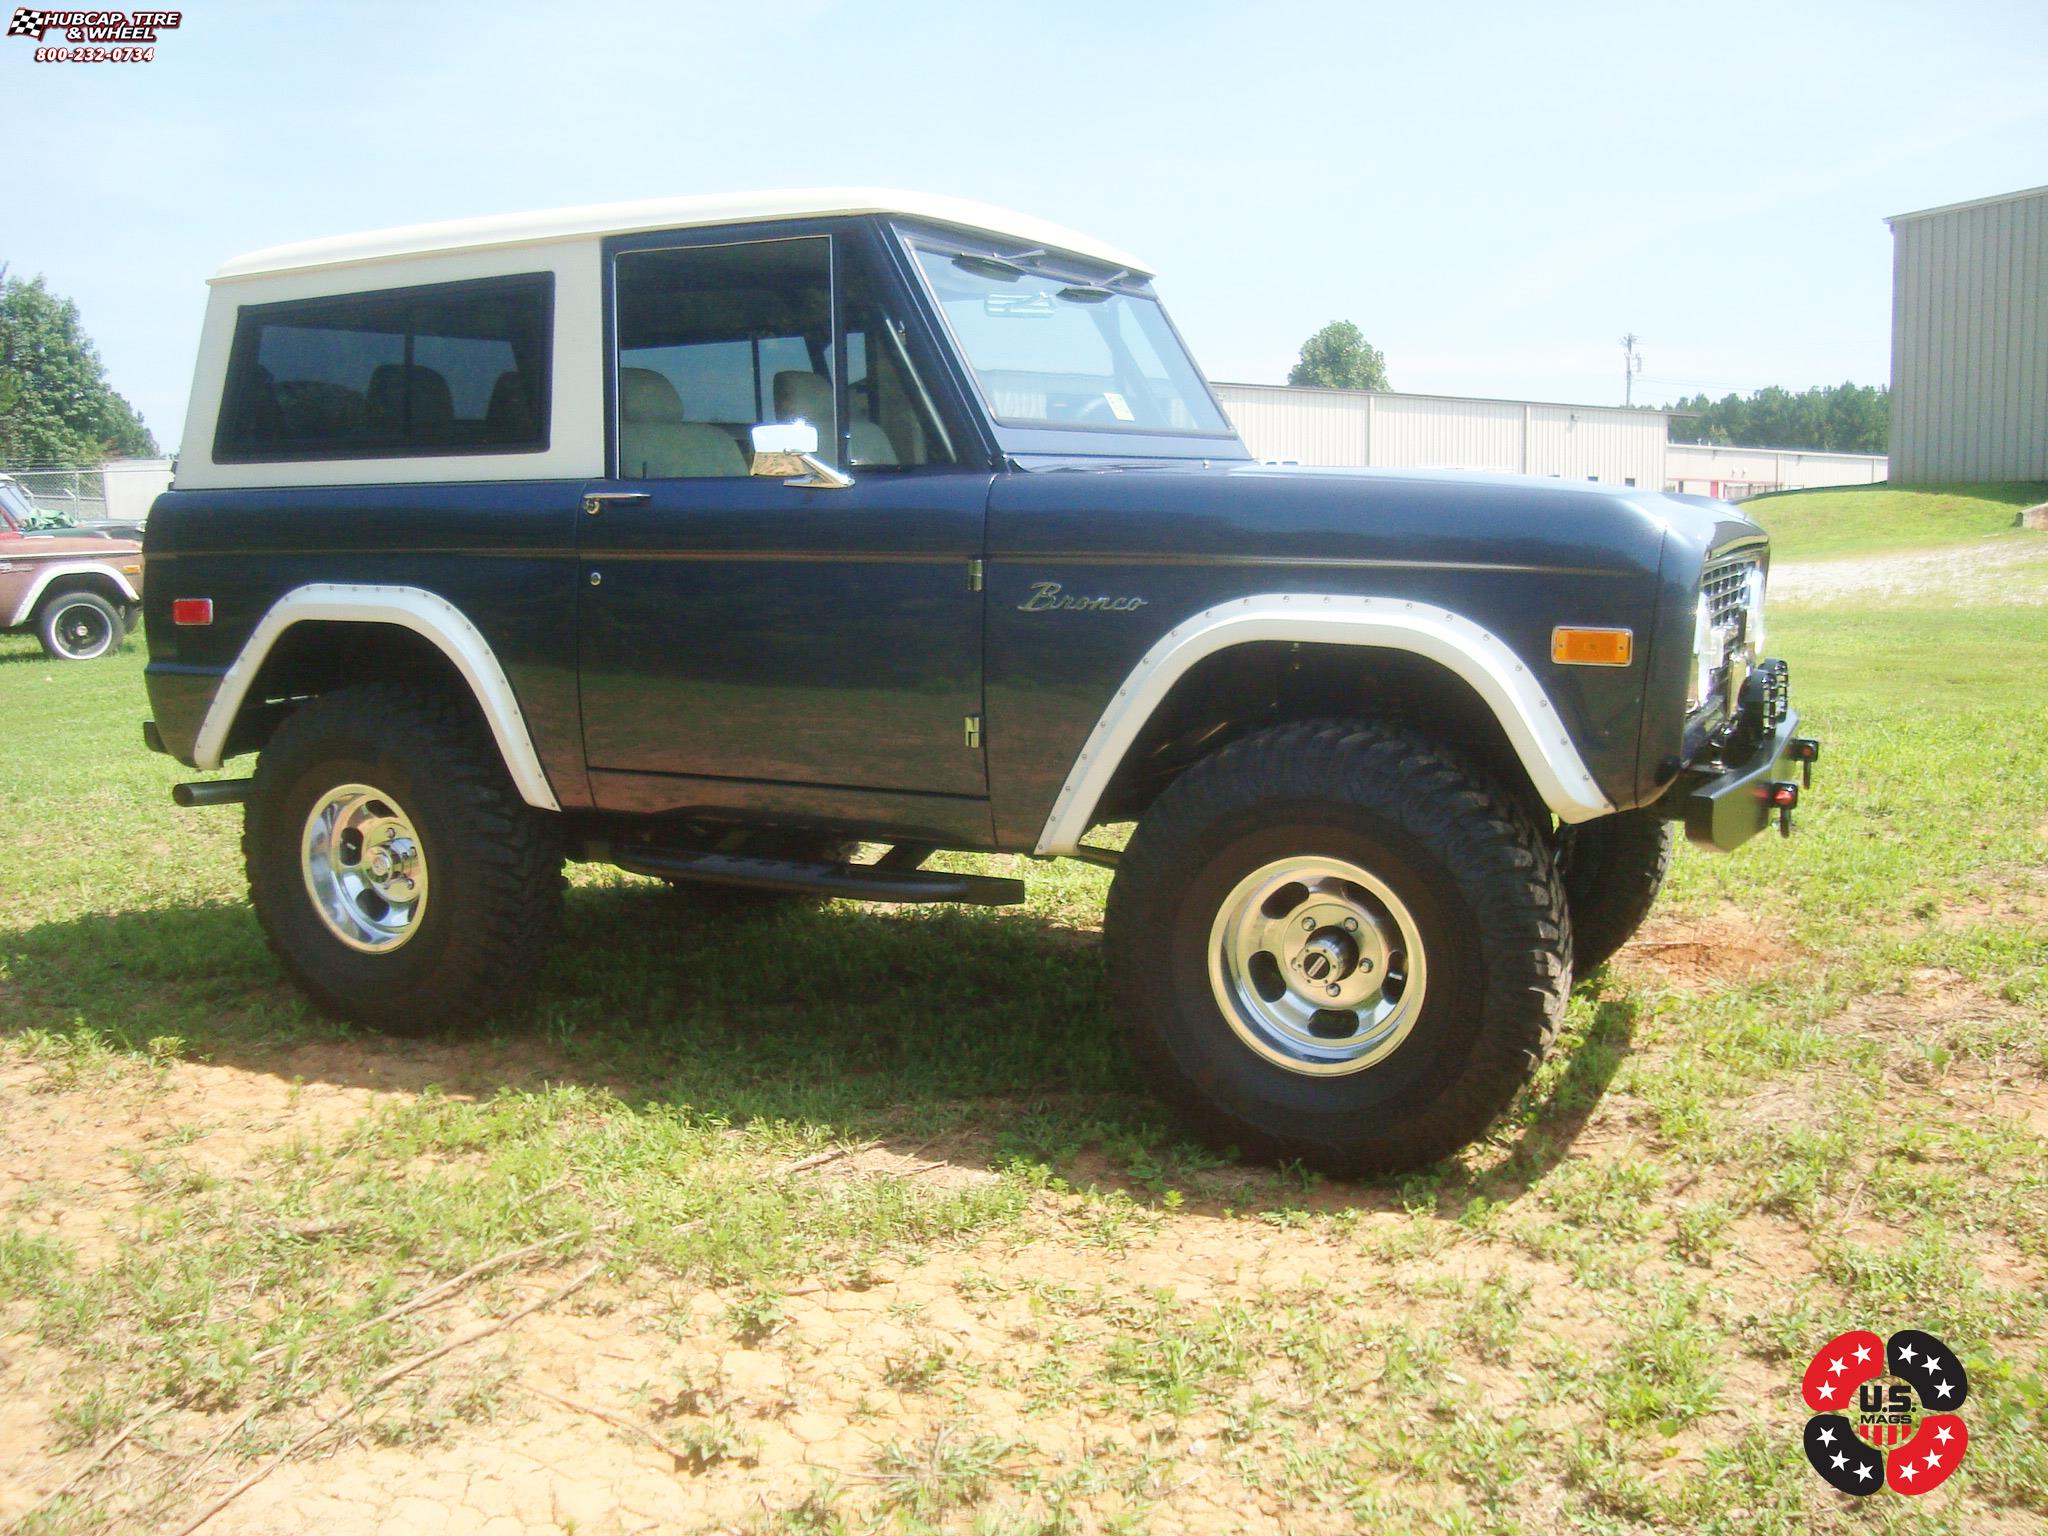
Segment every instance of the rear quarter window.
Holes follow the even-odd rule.
[[[548,442],[553,275],[539,273],[244,307],[239,311],[215,444],[215,461],[234,462],[546,451]]]

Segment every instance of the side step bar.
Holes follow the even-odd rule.
[[[1025,902],[1025,884],[1021,879],[941,872],[891,866],[885,861],[876,865],[823,864],[686,850],[614,846],[592,854],[627,871],[648,876],[763,889],[808,892],[881,903],[951,902],[984,905],[1016,905]]]

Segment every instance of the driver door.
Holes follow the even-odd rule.
[[[982,556],[990,472],[954,449],[965,438],[937,418],[872,261],[844,231],[627,237],[610,248],[613,478],[591,486],[579,527],[579,659],[584,742],[599,805],[638,810],[718,802],[810,814],[829,801],[850,810],[860,791],[973,801],[937,813],[985,828],[987,783],[978,727],[982,706],[982,601],[972,564]],[[795,418],[818,427],[820,455],[853,477],[843,489],[798,485],[750,474],[750,428]]]

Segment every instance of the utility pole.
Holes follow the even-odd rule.
[[[1632,389],[1634,377],[1641,371],[1642,363],[1641,356],[1634,350],[1640,338],[1633,332],[1624,335],[1620,340],[1624,350],[1625,394],[1625,406],[1632,406]]]

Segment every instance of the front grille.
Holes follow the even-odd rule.
[[[1702,590],[1708,602],[1712,627],[1718,629],[1725,625],[1734,626],[1739,632],[1743,630],[1747,604],[1747,585],[1751,572],[1755,570],[1757,562],[1750,559],[1737,559],[1715,567],[1706,574]]]

